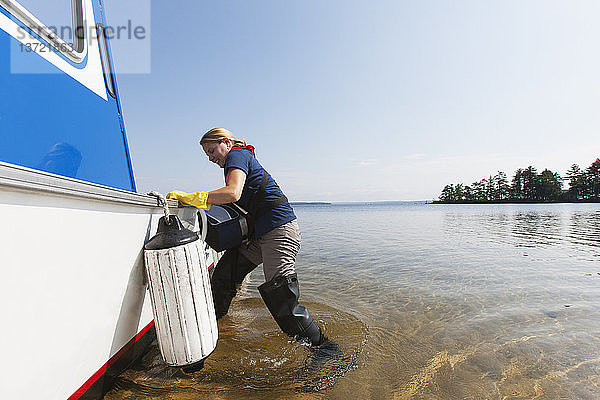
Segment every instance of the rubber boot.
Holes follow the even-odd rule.
[[[319,346],[327,340],[323,333],[306,308],[302,305],[298,303],[299,293],[299,287],[296,273],[286,276],[279,276],[259,286],[258,289],[268,309],[283,332],[301,342],[307,342],[314,346]]]
[[[219,319],[227,314],[230,306],[231,302],[237,293],[238,288],[248,273],[249,273],[257,266],[251,263],[248,259],[239,253],[238,247],[226,251],[217,264],[211,279],[211,286],[215,308],[216,318]]]

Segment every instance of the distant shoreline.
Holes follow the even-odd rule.
[[[379,205],[417,204],[587,204],[596,204],[600,203],[600,200],[559,201],[541,201],[519,200],[505,200],[483,201],[463,201],[455,202],[451,201],[429,200],[420,200],[418,201],[381,201],[359,202],[290,202],[291,206],[303,206],[307,205],[326,206],[350,206],[354,205],[358,206]]]
[[[345,206],[360,205],[383,205],[406,204],[430,204],[433,200],[391,200],[383,200],[379,201],[353,201],[355,202],[341,201],[330,202],[322,201],[290,201],[291,206],[300,205],[341,205]]]
[[[520,200],[511,200],[504,200],[482,201],[445,201],[435,200],[428,204],[571,204],[594,203],[600,203],[600,201],[589,200],[567,201],[563,200],[549,201],[542,201]]]
[[[290,202],[290,203],[292,206],[297,205],[330,205],[333,203],[329,202],[305,202],[299,201],[301,202]]]

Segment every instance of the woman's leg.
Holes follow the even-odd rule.
[[[299,295],[299,288],[297,276],[295,272],[295,262],[300,246],[300,234],[297,221],[294,220],[265,234],[259,239],[266,282],[258,287],[259,292],[272,315],[283,332],[300,341],[306,341],[315,346],[322,344],[326,339],[321,330],[308,311],[304,306],[298,303]]]
[[[216,316],[219,319],[227,314],[229,308],[232,300],[235,296],[238,288],[247,274],[251,272],[258,264],[252,262],[240,252],[240,246],[226,251],[217,264],[211,279],[211,286]]]

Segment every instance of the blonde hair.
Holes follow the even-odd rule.
[[[203,135],[199,143],[201,144],[212,143],[217,143],[221,141],[226,138],[232,141],[233,146],[247,146],[246,142],[242,140],[239,140],[234,137],[233,133],[228,130],[224,128],[212,128]]]

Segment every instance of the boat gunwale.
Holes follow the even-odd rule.
[[[158,202],[156,198],[148,195],[125,190],[54,174],[0,161],[0,190],[7,188],[55,195],[59,195],[92,200],[146,207],[159,207]],[[177,208],[179,203],[175,200],[168,200],[169,207]]]

